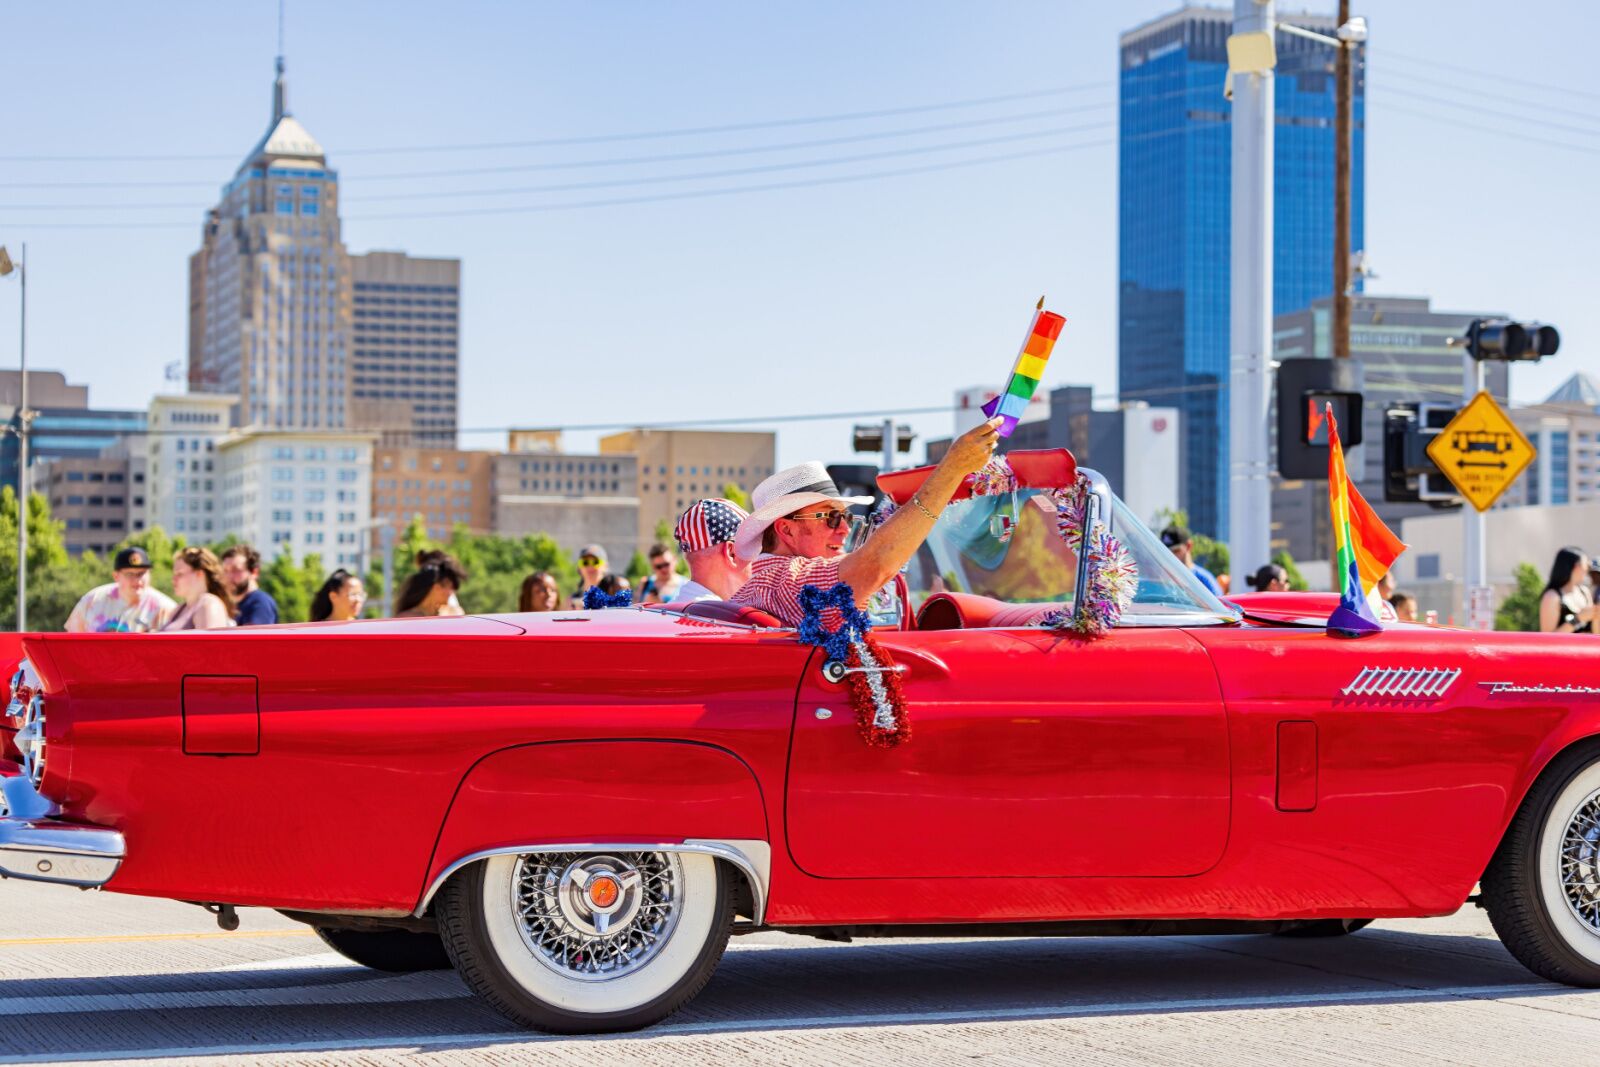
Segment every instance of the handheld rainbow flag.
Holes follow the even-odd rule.
[[[1327,409],[1329,449],[1329,490],[1335,549],[1334,574],[1340,585],[1341,601],[1328,620],[1328,628],[1348,636],[1356,636],[1380,630],[1381,626],[1368,596],[1406,547],[1386,526],[1367,503],[1347,475],[1335,418],[1330,404]]]
[[[997,414],[1003,419],[998,435],[1009,438],[1039,385],[1044,369],[1065,322],[1064,317],[1042,309],[1045,298],[1041,297],[1006,386],[998,396],[982,407],[984,414],[992,419]]]

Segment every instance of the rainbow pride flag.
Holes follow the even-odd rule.
[[[991,418],[998,414],[1003,420],[998,432],[1001,437],[1010,437],[1038,387],[1048,360],[1065,322],[1064,316],[1042,310],[1042,306],[1036,309],[1028,333],[1014,365],[1006,386],[999,395],[982,407],[984,414]]]
[[[1366,502],[1348,476],[1335,418],[1330,404],[1327,409],[1329,449],[1329,490],[1335,549],[1333,572],[1340,585],[1341,601],[1328,620],[1328,629],[1351,636],[1357,636],[1382,629],[1368,596],[1406,547],[1387,527]]]

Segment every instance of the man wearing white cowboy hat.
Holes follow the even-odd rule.
[[[740,523],[734,549],[742,559],[754,559],[749,580],[731,597],[732,602],[762,609],[789,625],[798,625],[803,615],[798,596],[807,584],[825,590],[840,582],[848,583],[861,607],[911,559],[966,476],[980,469],[997,450],[999,419],[983,422],[954,441],[944,457],[905,506],[896,510],[865,544],[848,554],[842,549],[849,533],[848,505],[871,503],[872,497],[842,497],[821,463],[812,461],[777,472],[758,485],[752,495],[753,512]]]

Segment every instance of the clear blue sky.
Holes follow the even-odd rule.
[[[1118,32],[1177,6],[1167,2],[906,2],[311,3],[289,0],[287,38],[291,110],[324,145],[342,177],[347,246],[463,259],[463,427],[565,424],[944,406],[955,388],[1002,376],[1038,294],[1070,319],[1046,383],[1088,382],[1107,395],[1116,389],[1116,77]],[[198,243],[202,213],[268,123],[276,13],[272,0],[230,3],[6,4],[0,15],[7,88],[0,137],[0,242],[30,244],[30,363],[89,383],[97,406],[143,406],[186,350],[186,258]],[[1593,52],[1600,17],[1591,3],[1459,3],[1358,3],[1371,22],[1366,242],[1380,293],[1429,295],[1444,309],[1496,308],[1557,323],[1564,335],[1560,356],[1512,375],[1516,399],[1537,400],[1573,371],[1599,372],[1600,67]],[[1024,93],[1049,95],[856,120],[537,148],[363,153],[359,149],[453,145],[661,131],[897,109]],[[782,427],[779,460],[847,459],[848,422]],[[515,213],[503,210],[826,179],[809,187]],[[16,360],[16,291],[0,285],[0,366]],[[21,161],[17,156],[212,156],[178,161]],[[536,165],[545,168],[432,178],[382,175]],[[952,169],[855,181],[831,179],[956,163]],[[944,414],[910,419],[926,437],[949,432]],[[152,223],[152,228],[60,229],[44,223]],[[973,165],[973,160],[1071,145],[1072,151]],[[467,192],[555,184],[587,188],[485,195]],[[737,154],[728,151],[823,140],[839,143]],[[501,213],[403,219],[376,216],[495,210]],[[467,447],[502,447],[496,436],[464,438]],[[1494,131],[1544,138],[1576,149],[1509,138]]]

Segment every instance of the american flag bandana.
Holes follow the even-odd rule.
[[[728,500],[720,498],[699,499],[687,509],[679,519],[674,529],[674,536],[682,553],[701,551],[722,543],[733,541],[739,525],[748,515],[742,508]]]

